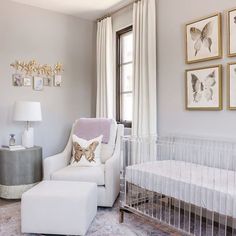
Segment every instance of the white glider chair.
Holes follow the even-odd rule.
[[[82,167],[74,166],[69,164],[71,159],[72,153],[72,136],[74,133],[74,129],[78,121],[77,119],[72,127],[71,134],[68,142],[63,152],[53,156],[44,159],[43,167],[44,171],[44,180],[56,180],[90,182],[95,182],[98,187],[98,206],[108,207],[112,207],[119,193],[120,189],[120,160],[121,138],[124,134],[124,126],[119,124],[117,125],[116,121],[112,120],[110,128],[110,136],[109,141],[106,145],[102,143],[101,152],[101,157],[102,165],[98,166],[90,167]]]

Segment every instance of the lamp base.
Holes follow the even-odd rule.
[[[29,148],[34,147],[34,129],[31,127],[30,127],[24,131],[22,135],[22,144],[25,148]]]

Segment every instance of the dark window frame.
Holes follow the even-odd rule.
[[[132,122],[128,121],[125,121],[121,120],[121,82],[120,67],[121,63],[120,62],[121,57],[120,52],[120,47],[121,41],[120,39],[123,34],[130,32],[133,30],[133,26],[131,25],[121,30],[116,32],[116,119],[118,123],[124,124],[125,127],[130,128],[132,127]]]

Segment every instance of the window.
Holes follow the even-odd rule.
[[[132,84],[132,77],[133,55],[133,38],[132,25],[118,32],[117,33],[117,69],[116,67],[117,73],[117,84],[116,109],[117,121],[124,124],[127,127],[131,127],[132,121],[132,95],[133,91]]]

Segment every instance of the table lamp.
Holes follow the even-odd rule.
[[[35,122],[40,121],[42,120],[41,107],[40,103],[38,102],[23,101],[19,101],[15,103],[13,120],[14,119],[16,121],[21,121],[26,122],[26,128],[22,135],[22,145],[27,148],[30,148],[34,146],[34,133],[33,126],[32,128],[30,122]]]

